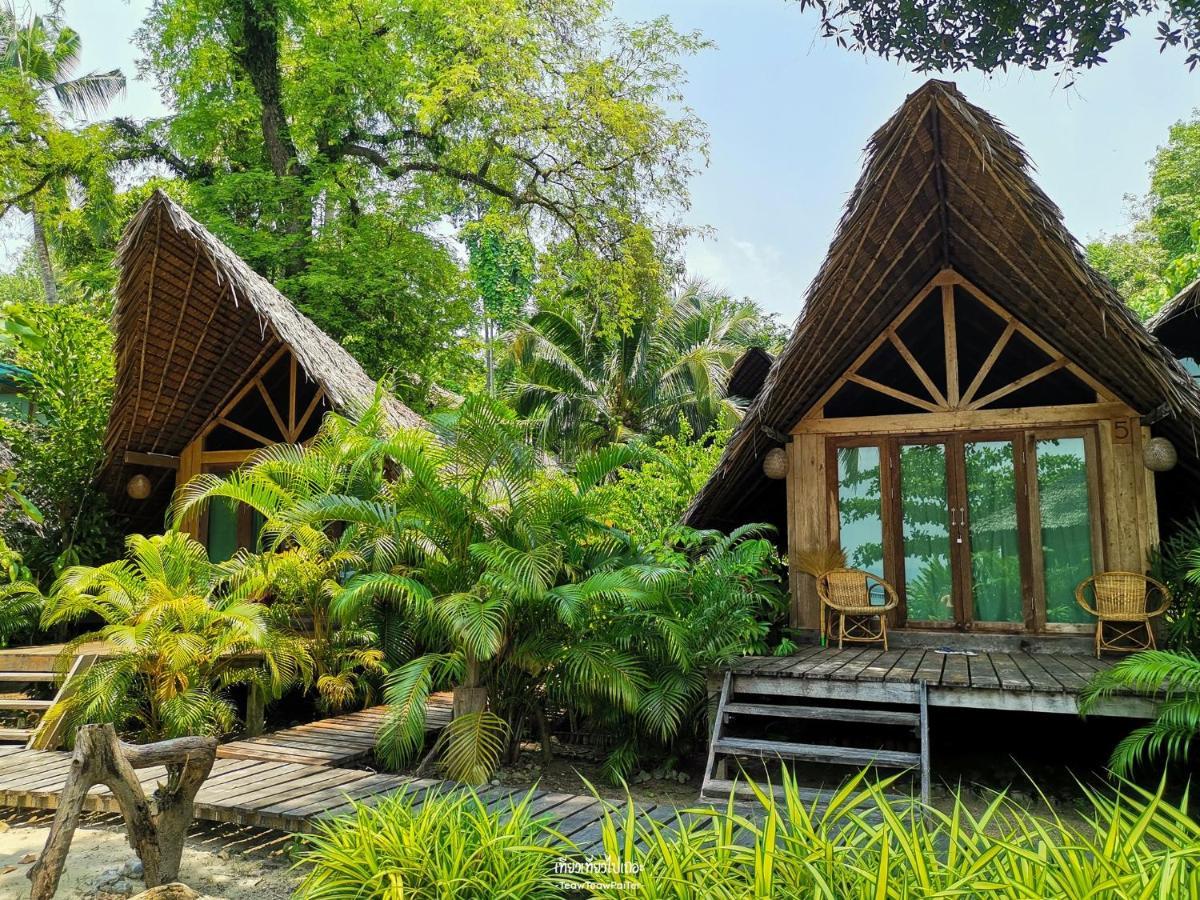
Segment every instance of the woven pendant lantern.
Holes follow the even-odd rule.
[[[143,500],[150,496],[151,490],[151,484],[148,478],[143,474],[136,474],[128,481],[126,489],[128,496],[136,500]]]
[[[762,468],[765,475],[769,478],[775,480],[782,480],[786,479],[788,467],[787,451],[783,448],[777,447],[770,450],[763,458]]]
[[[1156,472],[1165,472],[1174,468],[1177,462],[1177,452],[1171,441],[1164,437],[1152,437],[1143,447],[1143,461],[1147,469]]]

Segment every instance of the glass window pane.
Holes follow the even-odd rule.
[[[1093,620],[1075,601],[1074,592],[1078,583],[1093,573],[1088,483],[1085,444],[1083,437],[1036,441],[1037,472],[1047,621],[1054,623],[1086,623]]]
[[[945,445],[941,444],[905,445],[900,448],[900,486],[904,551],[906,614],[909,621],[938,622],[952,621],[953,616]]]
[[[209,557],[212,562],[223,562],[231,558],[238,549],[237,521],[238,517],[237,507],[234,502],[222,498],[214,500],[209,504],[208,513],[207,541]]]
[[[1021,589],[1019,543],[1017,524],[1016,483],[1012,441],[985,441],[965,444],[965,456],[969,513],[973,615],[974,621],[1017,623],[1023,621],[1023,601]]]
[[[883,532],[881,510],[880,448],[875,446],[838,448],[838,466],[840,542],[849,566],[864,569],[883,577]]]

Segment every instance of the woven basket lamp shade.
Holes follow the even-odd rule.
[[[764,456],[762,466],[764,474],[769,478],[775,480],[781,480],[786,479],[788,467],[787,453],[785,449],[777,447],[772,449]]]
[[[1143,461],[1147,469],[1156,472],[1165,472],[1174,468],[1177,462],[1177,451],[1171,442],[1166,437],[1154,437],[1145,443],[1143,450]]]
[[[151,484],[149,479],[143,474],[136,474],[128,482],[126,488],[127,494],[132,498],[136,500],[143,500],[150,496],[151,490]]]

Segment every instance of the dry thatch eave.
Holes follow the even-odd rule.
[[[1017,142],[992,115],[968,102],[952,83],[932,80],[913,93],[869,141],[862,175],[849,200],[826,258],[808,290],[796,327],[712,475],[685,515],[690,525],[723,527],[764,518],[760,510],[777,507],[778,485],[771,486],[761,473],[761,459],[852,363],[855,357],[941,269],[953,267],[1141,413],[1159,420],[1193,466],[1197,455],[1193,424],[1200,419],[1200,392],[1173,356],[1148,333],[1106,280],[1088,266],[1078,244],[1065,227],[1059,210],[1032,180],[1026,156]]]
[[[120,272],[114,316],[117,385],[105,440],[106,461],[99,483],[121,508],[132,512],[124,496],[124,485],[135,470],[150,475],[157,498],[171,471],[147,471],[124,464],[127,451],[176,455],[195,437],[229,396],[282,346],[290,349],[304,375],[320,386],[334,409],[353,409],[371,401],[377,386],[350,354],[299,311],[277,289],[161,191],[156,191],[129,223],[119,245],[116,262]],[[386,401],[387,416],[395,427],[423,427],[423,419],[390,396]],[[142,504],[135,509],[139,513],[161,504]]]

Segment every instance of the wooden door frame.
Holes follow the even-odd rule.
[[[1088,632],[1094,626],[1046,622],[1046,601],[1040,530],[1040,514],[1035,446],[1040,439],[1084,438],[1092,569],[1103,572],[1106,525],[1100,500],[1102,470],[1097,422],[1062,426],[1052,425],[1005,429],[829,434],[825,438],[825,489],[830,499],[828,529],[831,545],[841,546],[839,498],[838,451],[843,448],[871,446],[879,449],[880,483],[880,511],[884,577],[896,588],[901,602],[889,622],[895,627],[913,627],[924,630],[1027,634]],[[1022,609],[1021,622],[975,622],[970,543],[970,505],[967,499],[965,447],[968,442],[1007,441],[1012,443]],[[959,505],[961,512],[957,526],[948,523],[954,621],[909,623],[903,548],[903,521],[900,481],[900,448],[905,445],[942,444],[945,449],[948,510]],[[962,544],[955,542],[955,527],[961,530]]]

